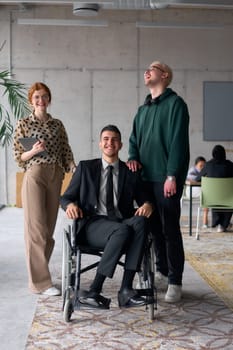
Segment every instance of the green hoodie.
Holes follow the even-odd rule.
[[[172,89],[167,88],[163,94],[152,101],[151,95],[147,95],[144,105],[140,106],[133,122],[133,129],[129,141],[129,160],[137,160],[143,165],[142,174],[144,181],[153,181],[164,182],[168,175],[176,177],[177,183],[183,184],[186,178],[189,164],[189,114],[187,106],[183,99],[176,94]]]

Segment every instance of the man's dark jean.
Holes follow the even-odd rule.
[[[151,230],[154,235],[155,239],[156,266],[158,271],[160,271],[163,275],[168,276],[168,283],[171,284],[182,285],[182,277],[184,266],[184,255],[183,242],[180,227],[180,220],[181,210],[180,201],[183,190],[183,185],[177,185],[177,194],[169,198],[164,198],[164,183],[156,182],[150,182],[148,185],[150,191],[154,194],[155,204],[155,210],[151,220]]]

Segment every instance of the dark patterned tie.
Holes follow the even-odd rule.
[[[113,166],[109,165],[107,168],[108,172],[107,175],[106,194],[106,204],[107,214],[110,219],[116,217],[115,214],[114,204],[113,189],[113,173],[112,175]]]

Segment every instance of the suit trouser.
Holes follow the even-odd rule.
[[[54,164],[42,164],[38,165],[34,165],[26,171],[23,181],[22,192],[22,200],[24,211],[24,232],[26,252],[26,257],[29,280],[29,288],[36,293],[41,292],[52,286],[51,278],[48,265],[54,246],[53,234],[56,222],[59,205],[60,192],[63,178],[63,172],[61,168]]]
[[[232,215],[232,212],[228,212],[213,210],[212,208],[212,226],[214,227],[218,225],[220,225],[224,228],[222,229],[227,229],[230,223]]]
[[[112,221],[107,218],[99,217],[92,218],[90,222],[88,222],[84,231],[85,237],[85,242],[92,247],[100,249],[104,249],[102,257],[97,269],[98,273],[111,278],[113,275],[118,262],[121,256],[125,253],[125,266],[124,268],[128,270],[139,271],[143,255],[145,242],[145,238],[147,234],[147,219],[142,216],[135,216],[128,219],[124,219],[120,222]]]
[[[152,227],[151,227],[155,240],[155,250],[157,271],[160,271],[163,275],[168,276],[168,280],[169,284],[182,285],[182,277],[184,266],[184,253],[183,242],[180,227],[180,216],[181,212],[180,205],[180,201],[183,190],[183,186],[177,184],[177,194],[168,198],[164,198],[164,184],[159,182],[153,182],[148,184],[150,188],[151,193],[153,193],[155,198],[155,210],[151,219]]]

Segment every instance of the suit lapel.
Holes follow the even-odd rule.
[[[119,168],[118,185],[118,201],[122,193],[124,184],[125,182],[125,178],[127,169],[122,161],[119,160]]]
[[[93,172],[93,180],[95,188],[97,199],[99,198],[100,181],[101,174],[102,160],[100,159],[98,159],[97,164],[94,164],[94,166],[92,170]]]

